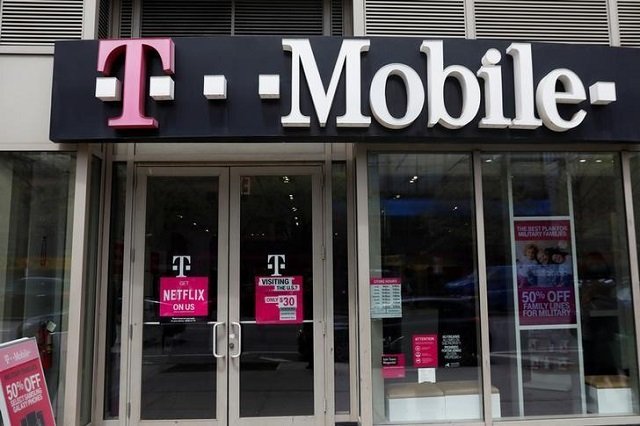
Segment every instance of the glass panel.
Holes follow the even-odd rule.
[[[66,153],[2,153],[0,157],[0,295],[0,311],[1,343],[24,337],[36,337],[40,352],[50,397],[55,412],[61,414],[64,397],[64,369],[66,348],[64,344],[67,332],[71,243],[75,174],[75,155]]]
[[[96,303],[96,291],[98,276],[99,230],[100,216],[102,164],[100,158],[92,157],[90,181],[89,216],[87,232],[86,273],[84,283],[85,288],[83,304],[85,311],[83,325],[82,362],[81,378],[82,382],[81,409],[80,420],[83,425],[91,422],[92,416],[93,382],[94,340],[96,315],[95,311]]]
[[[332,183],[333,211],[332,217],[333,235],[333,261],[334,347],[335,409],[338,414],[350,413],[350,401],[349,320],[349,268],[347,222],[348,214],[346,186],[346,163],[332,163]]]
[[[109,251],[109,268],[107,294],[107,313],[105,369],[104,418],[109,419],[117,418],[119,414],[120,368],[122,295],[124,246],[125,206],[126,163],[114,163],[112,177],[111,211],[110,220]]]
[[[482,164],[485,217],[492,383],[500,392],[500,410],[494,410],[494,416],[503,418],[569,415],[614,415],[637,413],[637,368],[620,162],[618,154],[523,153],[483,155]]]
[[[314,414],[314,369],[313,360],[314,350],[313,327],[313,270],[312,189],[310,176],[243,176],[241,186],[240,233],[240,318],[242,325],[242,354],[240,358],[240,416],[247,417],[310,415]],[[256,295],[256,285],[258,277],[269,277],[275,274],[284,277],[295,277],[302,293],[295,292],[297,305],[303,312],[268,305],[264,295]],[[304,324],[295,324],[300,315],[304,320]],[[283,255],[277,261],[268,255]],[[285,320],[295,315],[296,321]]]
[[[373,401],[374,423],[381,424],[404,422],[443,422],[454,420],[482,418],[480,375],[477,288],[475,265],[471,157],[464,154],[373,153],[369,158],[370,290],[373,373]]]
[[[216,414],[216,360],[212,354],[212,326],[207,321],[217,321],[218,221],[218,177],[159,177],[149,176],[147,184],[147,196],[145,242],[144,315],[141,409],[141,419],[195,419],[214,418]]]

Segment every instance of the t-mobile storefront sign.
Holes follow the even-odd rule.
[[[142,140],[222,140],[249,138],[267,140],[347,140],[396,138],[401,135],[408,141],[429,138],[497,139],[522,138],[553,140],[634,141],[640,139],[640,125],[634,114],[640,91],[634,77],[640,69],[640,54],[635,50],[596,46],[552,45],[515,42],[397,38],[248,38],[218,37],[213,38],[109,40],[69,42],[56,44],[51,131],[51,138],[56,141],[137,139]]]

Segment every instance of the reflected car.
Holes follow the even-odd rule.
[[[24,337],[36,337],[48,323],[50,328],[56,332],[60,331],[67,307],[65,302],[67,298],[64,292],[64,282],[62,278],[34,276],[32,277],[24,277],[7,285],[3,294],[5,306],[4,316],[0,322],[2,326],[0,338],[0,342],[5,342]]]
[[[487,268],[487,283],[488,305],[490,312],[506,312],[513,311],[513,269],[511,265],[496,265]],[[478,282],[477,273],[475,272],[459,279],[451,281],[445,284],[446,292],[451,295],[462,295],[475,298],[478,293]]]

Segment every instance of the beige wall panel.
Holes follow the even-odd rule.
[[[165,158],[178,161],[183,160],[216,160],[223,161],[236,159],[246,161],[264,161],[277,159],[291,159],[302,160],[324,156],[324,144],[320,143],[254,143],[239,142],[235,143],[138,143],[135,148],[136,157],[161,155]]]
[[[53,61],[53,56],[27,55],[0,55],[0,149],[11,144],[11,149],[20,149],[15,144],[44,144],[51,147],[50,149],[56,149],[57,145],[49,141],[49,123],[51,96]]]

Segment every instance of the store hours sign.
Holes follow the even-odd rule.
[[[497,139],[524,138],[544,140],[639,141],[640,125],[633,112],[640,97],[640,88],[634,77],[640,72],[640,52],[633,49],[587,46],[475,40],[440,40],[409,38],[343,38],[213,37],[209,38],[172,38],[62,42],[56,44],[51,125],[51,138],[55,141],[96,140],[199,140],[208,141],[238,139],[294,141],[381,139],[402,137],[408,141],[428,138]]]

